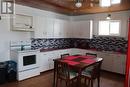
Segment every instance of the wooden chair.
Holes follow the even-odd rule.
[[[97,79],[98,85],[98,87],[100,87],[100,74],[102,62],[101,60],[100,62],[98,62],[93,65],[93,69],[90,71],[86,71],[88,72],[84,71],[83,70],[82,75],[85,79],[85,85],[86,83],[89,87],[91,82],[91,87],[93,87],[93,80]],[[88,79],[88,85],[86,82]]]
[[[93,53],[86,53],[86,56],[89,55],[97,57],[97,54]]]
[[[73,84],[74,80],[78,78],[77,77],[78,74],[70,70],[69,65],[66,63],[57,61],[56,71],[57,73],[56,83],[56,87],[58,87],[59,79],[60,81],[64,80],[66,83],[66,87],[70,87],[71,83]]]
[[[87,73],[91,71],[92,71],[93,67],[94,66],[89,66],[91,67],[87,67],[84,71]],[[86,53],[86,56],[92,56],[97,57],[97,54],[93,53]]]
[[[70,55],[68,54],[62,54],[61,57],[62,60],[64,58]]]
[[[76,55],[71,55],[74,56],[81,56],[81,54],[74,54]]]

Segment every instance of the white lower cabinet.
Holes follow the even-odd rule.
[[[125,74],[126,60],[126,55],[118,54],[114,55],[116,54],[112,54],[113,58],[113,72],[116,72],[121,74]]]
[[[39,53],[40,63],[40,72],[42,72],[48,70],[49,70],[49,66],[48,55],[47,53]]]
[[[73,49],[58,50],[46,52],[43,52],[39,53],[39,57],[41,61],[40,60],[40,64],[41,68],[40,66],[40,71],[43,72],[54,68],[54,63],[53,59],[55,59],[60,58],[62,54],[65,54],[69,53],[70,55],[74,55],[78,54],[85,55],[85,53],[97,53],[98,57],[104,58],[103,59],[102,67],[100,67],[104,70],[117,73],[121,74],[125,74],[126,57],[127,56],[123,54],[119,54],[107,52],[103,52],[93,51],[80,49],[72,48]]]
[[[98,53],[98,57],[104,58],[103,59],[102,67],[101,67],[103,70],[112,71],[113,63],[113,57],[112,57],[107,53]]]
[[[112,53],[107,52],[109,53],[105,52],[97,52],[98,56],[98,57],[102,57],[103,58],[102,69],[108,71],[117,73],[121,74],[125,74],[125,70],[126,60],[126,55],[122,54]]]
[[[54,68],[54,63],[53,59],[56,59],[61,57],[61,54],[65,54],[70,52],[67,50],[57,50],[55,51],[43,52],[39,53],[40,63],[40,72],[43,72]]]

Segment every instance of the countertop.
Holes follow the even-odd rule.
[[[13,49],[15,50],[10,50],[12,51],[19,52],[17,53],[21,53],[34,52],[40,52],[40,49],[27,49],[23,50],[17,49]]]
[[[81,49],[85,50],[94,51],[106,53],[115,54],[127,54],[125,53],[118,52],[108,51],[103,51],[99,50],[101,51],[94,49],[90,49],[78,48],[53,48],[49,49],[40,49],[40,52],[46,52],[51,51],[60,50],[73,49]]]

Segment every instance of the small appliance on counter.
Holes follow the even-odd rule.
[[[39,60],[37,56],[37,55],[39,51],[40,50],[32,50],[31,47],[31,41],[12,41],[10,45],[11,53],[10,52],[11,60],[12,60],[16,62],[17,64],[17,80],[19,81],[32,77],[39,75],[40,75],[39,64],[40,66],[39,61]]]

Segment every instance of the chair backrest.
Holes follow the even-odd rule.
[[[91,71],[91,77],[94,79],[98,77],[100,77],[101,68],[102,62],[102,61],[98,62],[93,65],[92,73]]]
[[[64,79],[69,79],[70,78],[70,74],[69,71],[70,73],[69,65],[68,64],[63,62],[57,61],[57,67],[56,65],[57,72],[57,76]]]
[[[86,53],[87,57],[89,55],[97,57],[97,54],[93,53]]]
[[[74,54],[76,55],[71,55],[74,56],[81,56],[81,54]]]
[[[61,57],[61,59],[65,57],[69,56],[69,54],[62,54]]]

